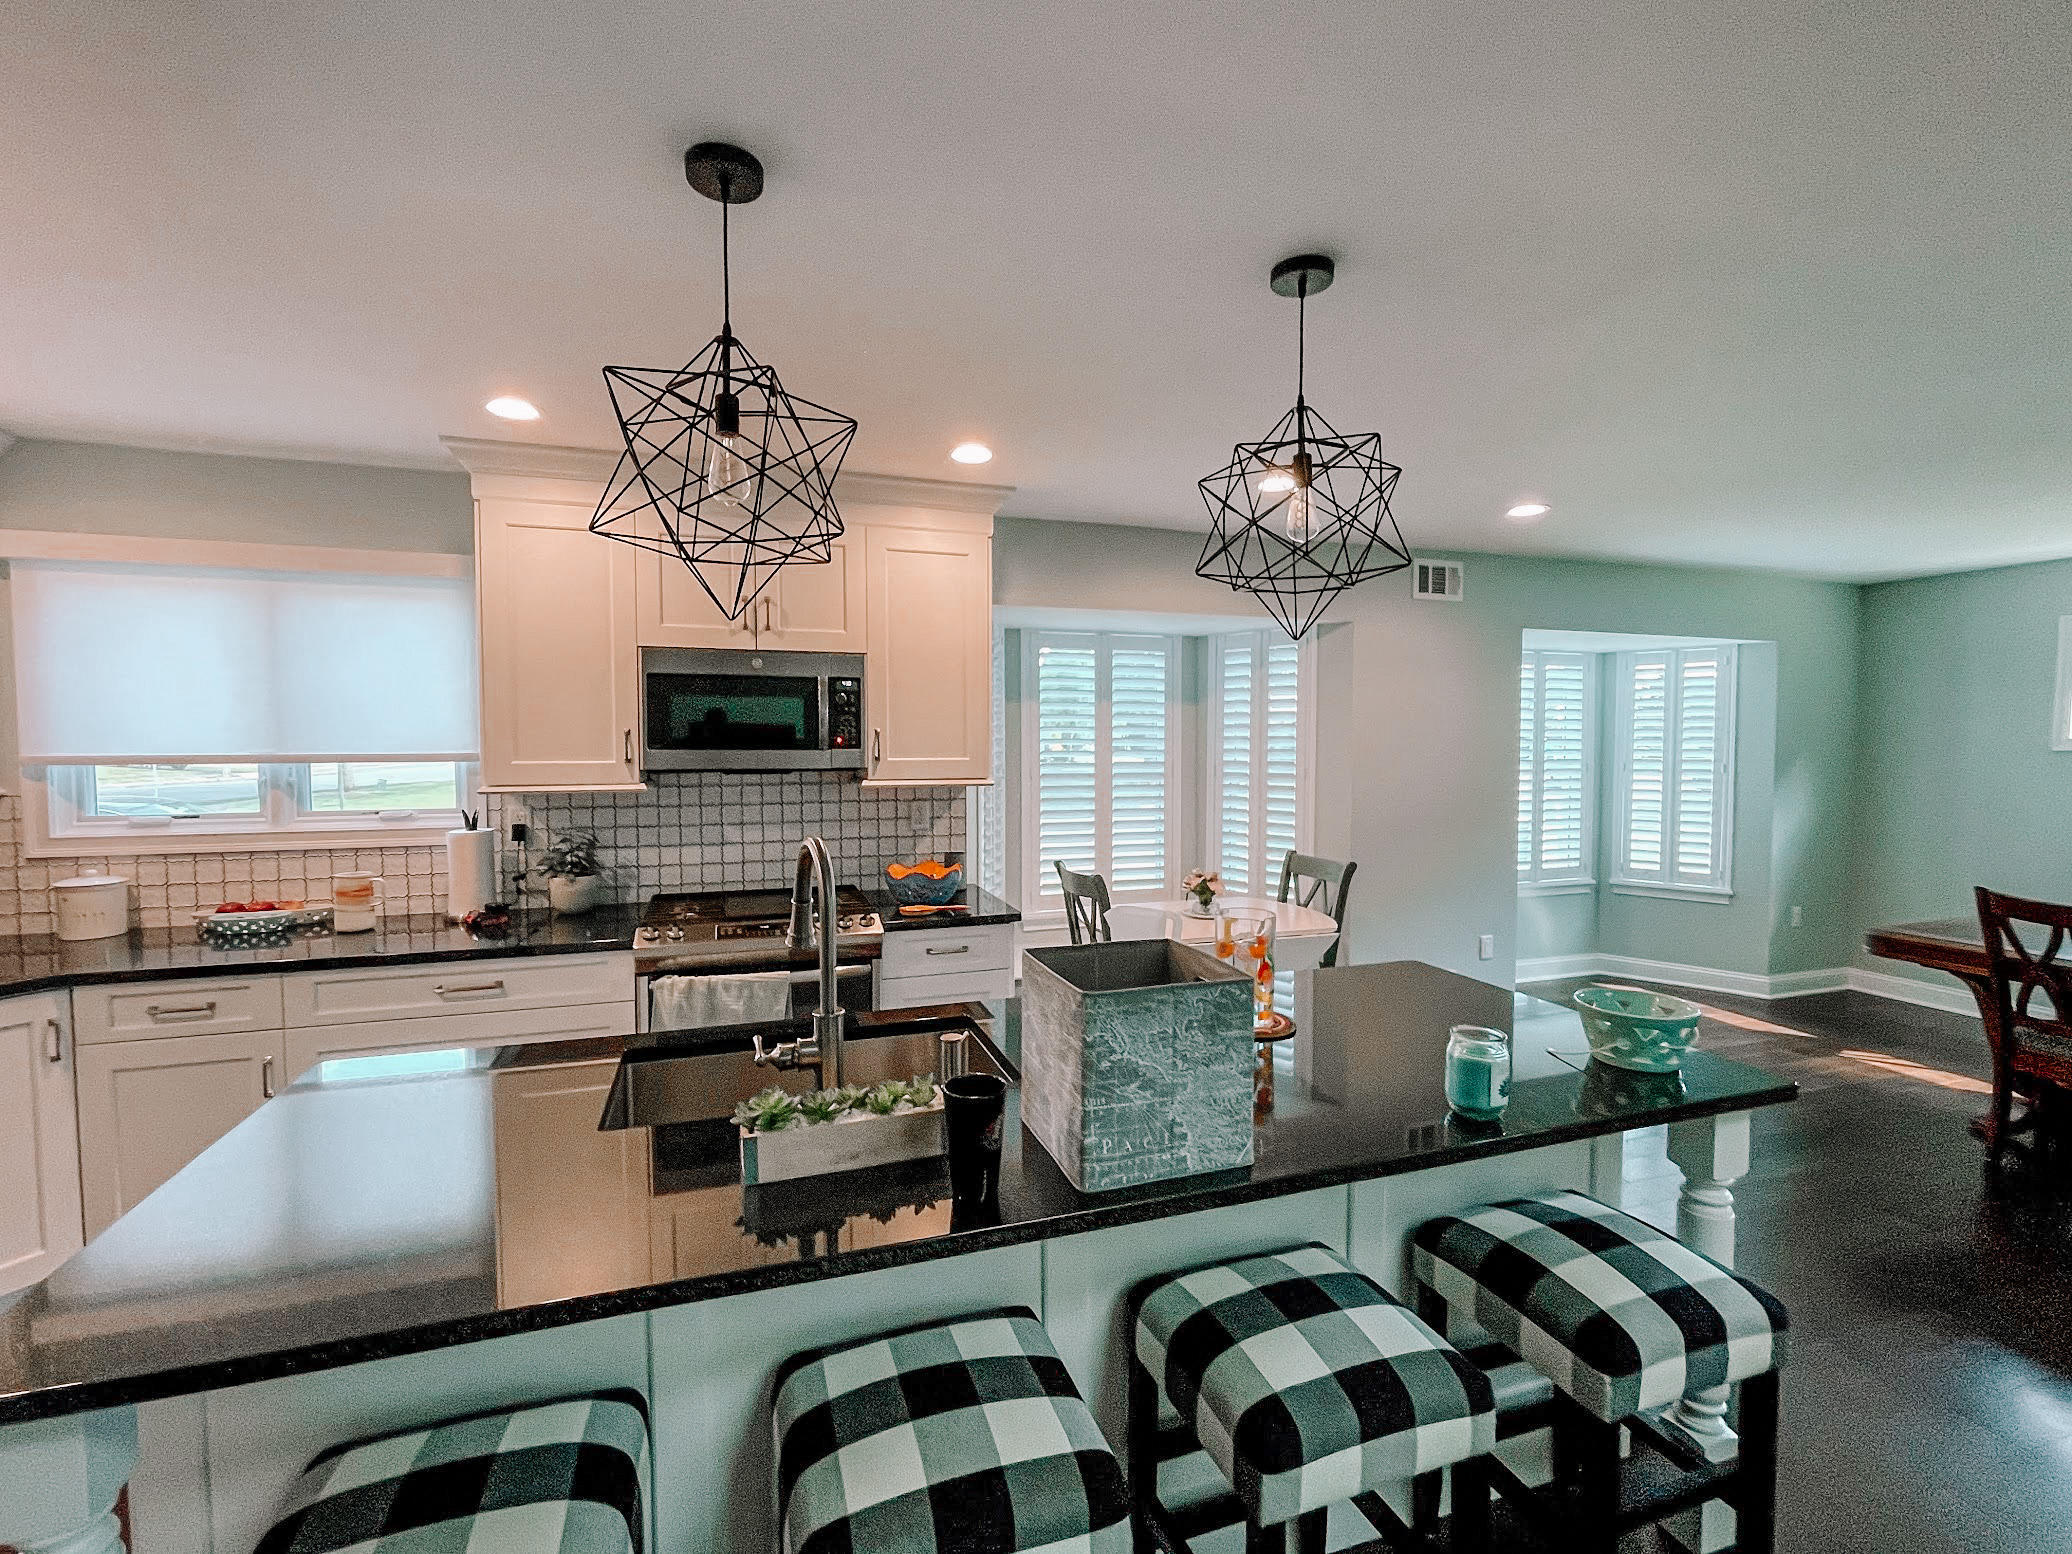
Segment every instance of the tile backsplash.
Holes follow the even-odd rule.
[[[509,823],[520,819],[532,826],[534,855],[558,834],[585,830],[597,833],[610,898],[637,902],[656,892],[789,884],[798,840],[811,832],[827,840],[842,884],[873,885],[885,863],[962,854],[967,846],[965,788],[867,788],[840,774],[658,774],[644,793],[487,795],[483,822],[500,833],[499,880],[506,883],[516,862],[507,841]],[[29,859],[24,856],[20,797],[0,794],[0,936],[49,934],[54,928],[50,883],[94,867],[130,878],[136,918],[147,928],[186,924],[191,908],[229,899],[320,897],[335,872],[368,869],[389,882],[383,909],[391,915],[442,913],[446,900],[445,845],[223,853],[173,853],[94,858]]]

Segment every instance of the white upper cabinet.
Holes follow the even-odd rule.
[[[873,523],[867,527],[866,781],[899,784],[973,784],[991,780],[991,521],[945,522],[939,528]]]
[[[554,791],[639,788],[639,669],[635,629],[635,548],[591,533],[587,527],[599,493],[586,482],[478,476],[476,540],[481,658],[483,787],[491,790]]]
[[[828,564],[792,564],[781,569],[737,621],[729,621],[678,559],[647,551],[637,554],[637,637],[640,647],[759,648],[792,651],[865,652],[864,567],[861,538],[854,528],[832,543]]]
[[[0,1295],[43,1279],[83,1243],[79,1155],[74,1108],[74,1056],[63,995],[42,994],[0,1001]]]

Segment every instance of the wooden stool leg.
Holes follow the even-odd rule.
[[[1279,1523],[1266,1527],[1258,1526],[1248,1520],[1246,1524],[1245,1554],[1287,1554],[1286,1539],[1287,1523]]]
[[[1443,1472],[1439,1469],[1413,1476],[1410,1484],[1411,1526],[1421,1534],[1428,1535],[1438,1520],[1444,1486]]]
[[[1455,1464],[1452,1470],[1453,1499],[1448,1548],[1452,1554],[1485,1554],[1490,1547],[1491,1527],[1491,1478],[1487,1457],[1474,1457]]]
[[[1739,1399],[1739,1466],[1732,1500],[1736,1513],[1736,1554],[1773,1554],[1775,1535],[1775,1504],[1780,1403],[1780,1374],[1774,1370],[1741,1383]]]
[[[1296,1554],[1325,1554],[1328,1522],[1328,1509],[1321,1509],[1302,1514],[1294,1524]]]
[[[1558,1464],[1565,1460],[1575,1486],[1577,1523],[1568,1546],[1584,1554],[1616,1554],[1619,1538],[1618,1520],[1622,1464],[1620,1425],[1599,1420],[1571,1403],[1554,1425]]]

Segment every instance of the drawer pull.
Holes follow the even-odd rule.
[[[210,1000],[199,1004],[189,1005],[149,1005],[146,1009],[147,1017],[155,1021],[166,1023],[213,1019],[217,1010],[217,1001]]]
[[[274,1077],[274,1058],[269,1055],[262,1060],[261,1078],[262,1082],[262,1098],[273,1099],[276,1093]]]
[[[972,947],[968,942],[951,947],[930,946],[925,948],[924,954],[931,956],[961,955],[970,952]]]
[[[502,996],[506,989],[504,979],[496,979],[488,982],[449,985],[440,983],[434,987],[435,994],[442,998]]]
[[[62,1026],[59,1020],[52,1018],[46,1020],[47,1039],[46,1056],[48,1061],[54,1064],[63,1062]]]

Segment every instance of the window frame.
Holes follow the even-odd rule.
[[[1611,888],[1616,894],[1725,903],[1732,899],[1732,856],[1735,837],[1734,796],[1738,734],[1738,645],[1726,644],[1631,650],[1613,655],[1615,679],[1613,717],[1613,850],[1607,873]],[[1673,870],[1679,836],[1675,799],[1681,770],[1684,665],[1690,657],[1714,655],[1719,659],[1719,683],[1715,704],[1721,713],[1715,733],[1712,841],[1716,869],[1705,883],[1675,879]],[[1662,871],[1659,875],[1640,874],[1629,868],[1633,753],[1633,673],[1642,660],[1660,660],[1666,664],[1669,691],[1665,705]]]
[[[1599,748],[1602,740],[1599,685],[1604,654],[1563,650],[1521,648],[1520,680],[1529,664],[1534,670],[1534,760],[1531,865],[1516,873],[1517,893],[1522,896],[1582,895],[1596,890],[1601,796]],[[1545,724],[1545,672],[1549,661],[1571,661],[1582,670],[1583,695],[1582,764],[1582,825],[1578,867],[1574,871],[1546,872],[1541,862],[1544,801]]]
[[[2051,748],[2056,751],[2072,751],[2072,614],[2059,619],[2057,663]]]
[[[294,850],[375,845],[426,845],[461,824],[461,810],[475,808],[479,798],[479,764],[454,761],[459,787],[457,805],[437,810],[395,811],[312,811],[301,808],[310,784],[307,762],[212,763],[258,765],[261,809],[257,815],[200,815],[191,819],[94,816],[83,813],[84,785],[93,766],[25,766],[22,771],[26,853],[31,857],[100,857],[187,853]]]
[[[1055,871],[1041,849],[1041,810],[1039,666],[1044,646],[1094,647],[1096,686],[1095,871],[1109,878],[1112,902],[1153,902],[1175,894],[1182,865],[1176,855],[1186,845],[1182,817],[1185,744],[1180,693],[1184,638],[1159,633],[1024,629],[1020,637],[1021,722],[1020,765],[1020,905],[1031,928],[1065,921]],[[1104,825],[1101,812],[1112,805],[1112,768],[1105,784],[1100,774],[1100,754],[1112,735],[1112,702],[1098,688],[1111,683],[1113,650],[1118,646],[1153,646],[1164,649],[1166,666],[1164,789],[1165,793],[1164,878],[1157,886],[1128,890],[1116,890],[1110,869],[1103,866],[1112,848],[1112,814]]]
[[[1249,746],[1252,753],[1247,781],[1255,793],[1265,781],[1268,683],[1266,652],[1289,642],[1284,633],[1268,629],[1216,633],[1203,638],[1202,787],[1200,797],[1201,850],[1207,865],[1220,869],[1224,846],[1220,816],[1225,770],[1221,737],[1226,645],[1242,641],[1252,649],[1254,666]],[[1296,641],[1296,746],[1294,850],[1314,851],[1314,753],[1316,737],[1316,651],[1313,637]],[[1257,874],[1240,894],[1254,899],[1271,899],[1278,891],[1281,860],[1265,854],[1264,827],[1250,841],[1248,867],[1257,864]]]

